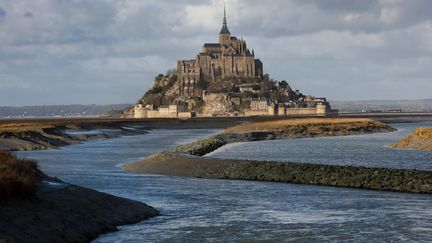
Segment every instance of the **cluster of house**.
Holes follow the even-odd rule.
[[[328,115],[337,114],[338,110],[333,110],[325,98],[316,98],[309,96],[298,100],[292,100],[284,102],[277,102],[268,98],[251,99],[250,108],[243,111],[243,113],[236,113],[237,115],[252,116],[273,116],[277,115],[281,116],[288,115]],[[176,118],[185,119],[195,117],[197,113],[189,111],[187,103],[178,103],[165,106],[163,106],[156,108],[152,105],[143,106],[142,104],[136,104],[133,110],[133,118]]]

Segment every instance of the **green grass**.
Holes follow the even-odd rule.
[[[4,151],[0,151],[0,202],[5,201],[11,198],[18,197],[27,197],[32,195],[35,193],[37,184],[41,176],[41,172],[39,170],[36,162],[28,160],[22,160],[18,159],[13,155],[9,153]]]

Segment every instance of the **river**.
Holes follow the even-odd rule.
[[[432,122],[420,122],[418,123],[405,123],[393,124],[391,126],[399,130],[389,133],[378,133],[366,135],[295,139],[232,143],[222,147],[215,151],[206,155],[209,157],[227,159],[241,159],[296,162],[341,165],[411,169],[432,170],[432,151],[421,151],[409,149],[394,149],[387,146],[411,134],[416,127],[432,127]]]
[[[261,182],[200,179],[126,173],[119,168],[121,164],[132,162],[169,147],[193,141],[204,136],[215,134],[217,130],[153,130],[149,134],[88,142],[62,148],[58,150],[21,152],[18,156],[38,160],[42,169],[52,176],[56,176],[67,182],[112,194],[145,202],[161,211],[161,216],[132,225],[120,227],[120,231],[100,236],[95,242],[191,242],[223,241],[227,242],[250,241],[332,241],[336,240],[349,241],[426,241],[432,239],[432,195],[384,192],[317,186]],[[384,138],[395,134],[379,134]],[[413,128],[408,125],[406,132]]]

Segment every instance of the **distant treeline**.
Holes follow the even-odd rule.
[[[432,112],[432,99],[425,99],[421,100],[380,100],[358,101],[331,101],[332,108],[337,109],[341,112],[353,112],[372,111],[380,112],[391,111],[395,111],[400,110],[404,112]]]
[[[6,106],[2,107],[0,105],[0,118],[9,118],[32,117],[66,117],[89,116],[111,115],[119,114],[121,110],[122,110],[132,105],[130,104],[114,104],[110,105],[49,105],[33,106],[11,107]]]

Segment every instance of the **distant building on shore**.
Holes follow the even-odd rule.
[[[331,109],[330,104],[324,99],[326,98],[315,99],[313,104],[309,103],[305,103],[303,106],[295,105],[293,107],[293,103],[277,103],[265,98],[255,99],[251,101],[250,109],[245,111],[245,116],[259,116],[270,115],[272,116],[277,115],[281,116],[290,115],[333,115],[338,113],[338,111]]]
[[[196,113],[188,111],[187,105],[185,104],[175,104],[167,106],[162,106],[156,109],[154,106],[145,106],[145,108],[142,104],[138,104],[134,106],[133,110],[134,118],[182,118],[182,119],[194,117]]]

